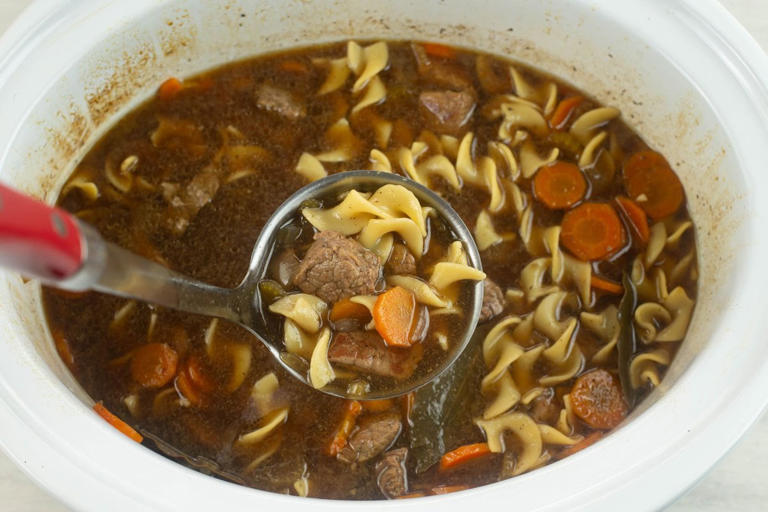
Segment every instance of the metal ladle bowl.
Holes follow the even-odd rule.
[[[287,357],[282,339],[272,339],[267,335],[266,320],[258,286],[265,277],[274,249],[279,230],[298,216],[302,205],[309,199],[340,195],[352,189],[372,190],[387,184],[401,185],[413,192],[422,205],[432,207],[464,246],[470,265],[482,270],[479,253],[470,232],[457,213],[446,201],[424,186],[397,174],[371,171],[350,171],[331,175],[301,188],[284,202],[266,222],[254,246],[247,273],[236,288],[215,287],[189,278],[104,240],[95,229],[57,208],[52,208],[4,187],[0,189],[0,264],[35,276],[55,287],[76,291],[92,290],[151,303],[189,313],[216,317],[234,322],[245,328],[268,349],[273,356],[291,375],[309,385],[308,372],[291,357]],[[3,219],[13,207],[23,203],[24,208],[45,209],[49,229],[44,237],[30,235],[25,237],[25,242],[60,250],[62,256],[77,259],[74,243],[79,242],[79,264],[71,273],[56,267],[55,263],[25,262],[13,257],[12,246],[3,243]],[[451,351],[440,364],[418,378],[394,383],[390,389],[376,388],[363,395],[349,393],[346,386],[335,381],[318,390],[331,395],[359,399],[378,399],[398,396],[413,390],[434,379],[454,362],[466,347],[477,324],[482,306],[483,282],[479,281],[471,284],[471,299],[465,312],[464,331],[453,333]],[[41,220],[46,218],[40,210]]]

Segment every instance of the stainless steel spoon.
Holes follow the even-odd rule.
[[[332,175],[307,185],[296,192],[278,208],[264,226],[254,246],[248,270],[240,284],[234,288],[221,288],[191,279],[104,240],[94,228],[58,208],[52,208],[0,184],[0,265],[40,279],[46,284],[72,291],[92,290],[151,303],[189,313],[216,317],[237,323],[252,333],[290,374],[309,385],[307,371],[291,357],[286,357],[282,340],[268,338],[258,285],[266,273],[279,229],[296,217],[302,204],[308,199],[338,195],[354,188],[372,190],[386,184],[398,184],[410,189],[424,206],[431,206],[463,243],[471,265],[481,270],[481,262],[477,247],[467,227],[449,204],[429,189],[397,174],[368,171],[352,171]],[[387,398],[403,394],[422,386],[436,377],[452,364],[465,348],[476,326],[482,304],[483,282],[473,284],[464,331],[455,333],[452,351],[441,365],[417,379],[395,384],[387,389],[373,389],[363,396],[349,394],[346,386],[333,382],[318,391],[341,397],[372,399]]]

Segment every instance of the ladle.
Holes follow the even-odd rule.
[[[307,370],[296,365],[294,358],[286,357],[282,340],[268,338],[258,285],[267,271],[279,229],[296,217],[303,203],[309,199],[339,195],[354,188],[369,191],[387,184],[402,185],[414,193],[423,206],[431,206],[464,245],[470,265],[481,269],[480,256],[471,234],[459,216],[447,202],[427,188],[397,174],[369,171],[351,171],[331,175],[301,188],[283,203],[268,220],[255,243],[247,273],[236,288],[217,287],[194,280],[104,240],[96,229],[62,210],[42,203],[0,184],[0,265],[37,278],[49,285],[71,291],[91,290],[147,302],[185,312],[221,318],[239,324],[252,333],[290,374],[309,385]],[[466,346],[477,324],[482,303],[483,282],[474,282],[468,307],[464,332],[453,333],[452,353],[430,372],[387,389],[372,389],[365,396],[349,395],[346,386],[333,382],[319,390],[335,396],[369,399],[388,398],[406,393],[432,380],[455,361]]]

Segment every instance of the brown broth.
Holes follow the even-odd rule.
[[[58,204],[93,225],[109,240],[197,279],[221,286],[235,286],[246,272],[252,248],[265,221],[283,200],[306,182],[294,169],[301,154],[331,150],[325,130],[360,99],[350,92],[352,77],[337,91],[319,97],[316,93],[328,73],[312,59],[346,56],[345,44],[332,44],[277,53],[231,64],[190,79],[172,100],[151,99],[124,118],[91,149],[72,175],[94,181],[102,194],[92,202],[77,190],[62,193]],[[352,466],[328,455],[326,450],[343,414],[346,401],[321,394],[292,379],[245,330],[221,321],[216,339],[220,346],[251,345],[252,361],[245,381],[232,392],[225,389],[232,378],[231,360],[206,350],[204,336],[211,320],[139,303],[115,326],[114,315],[127,301],[93,292],[77,295],[44,289],[45,311],[60,353],[72,353],[71,371],[89,395],[145,435],[148,447],[209,474],[273,492],[295,494],[294,481],[308,477],[310,496],[346,499],[381,499],[374,467],[378,458]],[[350,117],[350,127],[359,140],[355,156],[344,162],[325,164],[329,173],[370,167],[369,150],[376,147],[375,119],[391,120],[394,125],[388,148],[410,147],[425,127],[419,105],[420,92],[444,88],[420,74],[409,43],[389,42],[389,65],[379,75],[387,87],[387,99]],[[195,405],[174,382],[162,389],[142,389],[130,378],[130,353],[149,341],[169,343],[178,353],[182,364],[195,356],[212,384]],[[442,473],[435,466],[417,475],[409,458],[409,492],[426,492],[440,485],[478,486],[510,476],[503,469],[517,449],[513,438],[507,437],[507,455],[494,454]],[[194,213],[185,231],[176,234],[168,223],[173,213],[163,193],[163,183],[185,184],[212,166],[229,174],[247,170],[246,176],[227,183],[224,177],[211,201]],[[281,383],[276,401],[291,408],[286,423],[256,447],[240,448],[235,439],[259,425],[260,415],[249,398],[253,383],[273,371]],[[461,131],[475,133],[474,150],[478,155],[497,137],[498,120],[487,120],[481,110],[495,95],[485,90],[475,72],[476,53],[456,48],[449,65],[469,82],[478,108]],[[480,381],[487,370],[479,357],[464,380],[473,393],[462,403],[460,415],[434,435],[451,439],[446,449],[486,440],[472,420],[481,415],[489,400],[480,392]],[[625,193],[621,166],[626,157],[649,146],[618,118],[606,125],[610,141],[606,145],[616,162],[614,176],[589,190],[586,200],[605,202]],[[520,271],[533,259],[518,235],[481,252],[485,272],[504,290],[520,287]],[[491,198],[484,188],[465,184],[460,194],[436,178],[430,185],[451,203],[471,229]],[[289,91],[306,104],[306,116],[293,121],[256,106],[253,90],[264,82]],[[607,261],[593,263],[593,271],[618,283],[643,249],[635,240]],[[586,359],[579,375],[597,366],[618,372],[615,350],[605,364],[596,365],[589,360],[604,343],[586,328],[578,328],[575,339]],[[692,228],[653,265],[669,274],[677,263],[696,250]],[[139,157],[130,191],[123,193],[111,185],[104,171],[109,164],[116,169],[130,154]],[[158,147],[150,140],[160,117],[188,121],[187,133]],[[513,64],[533,86],[557,83],[560,98],[580,92],[543,72]],[[508,302],[502,316],[479,327],[471,343],[480,344],[488,330],[506,314],[529,314],[535,307],[524,302]],[[550,210],[532,199],[535,226],[552,226],[561,223],[563,212]],[[264,150],[244,161],[218,155],[223,145],[260,146]],[[498,232],[517,231],[517,215],[508,209],[493,218]],[[693,300],[696,294],[695,252],[692,263],[678,282]],[[575,379],[569,379],[548,389],[559,411]],[[620,296],[596,292],[587,308],[595,312],[619,301]],[[534,137],[535,146],[545,155],[555,144],[551,135]],[[690,218],[684,204],[666,223],[673,227]],[[406,422],[393,447],[408,447],[411,426]],[[586,96],[570,121],[599,104]],[[511,62],[492,55],[492,67],[503,74]],[[574,435],[588,435],[594,430],[582,421],[576,421]],[[548,374],[551,368],[542,362],[533,367],[536,379]],[[535,331],[525,346],[551,342]],[[253,469],[248,466],[279,444],[278,450]],[[563,447],[547,445],[546,454],[556,460]],[[577,161],[564,143],[561,150],[566,161]],[[531,183],[520,178],[517,185],[529,192]],[[679,343],[664,343],[673,357]],[[124,400],[133,396],[134,415]],[[637,392],[641,398],[651,389],[646,385]],[[398,399],[394,407],[400,411],[406,399]],[[508,77],[505,93],[515,92]],[[527,412],[529,407],[518,403],[516,410]],[[151,341],[147,334],[155,314]]]

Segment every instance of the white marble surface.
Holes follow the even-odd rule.
[[[755,511],[768,509],[768,417],[764,416],[726,457],[717,464],[702,481],[666,509],[667,512],[694,512]],[[0,451],[0,510],[8,512],[61,512],[69,510],[35,484]],[[768,0],[721,0],[724,5],[742,22],[768,52]],[[4,32],[7,27],[30,1],[26,0],[0,0],[0,33]]]

